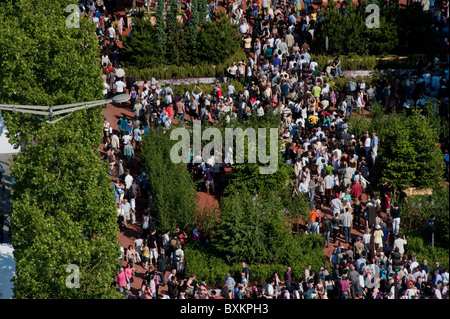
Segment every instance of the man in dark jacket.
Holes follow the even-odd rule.
[[[326,243],[326,244],[327,249],[329,246],[331,229],[332,227],[331,221],[326,214],[324,217],[323,223],[322,221],[323,238]]]

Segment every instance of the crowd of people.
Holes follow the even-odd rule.
[[[364,79],[358,80],[348,79],[343,87],[331,86],[334,79],[343,75],[339,55],[329,65],[318,65],[310,51],[317,19],[317,8],[310,7],[310,1],[284,1],[252,0],[243,5],[241,1],[223,2],[231,22],[238,25],[249,63],[238,61],[228,68],[228,79],[241,81],[243,89],[237,92],[232,81],[228,82],[226,91],[222,92],[222,85],[218,82],[208,93],[197,87],[182,94],[175,94],[170,86],[162,86],[155,77],[140,86],[131,73],[126,75],[120,64],[119,36],[128,26],[128,17],[108,13],[100,2],[81,1],[82,8],[97,26],[105,92],[105,97],[125,93],[130,95],[134,119],[119,118],[119,131],[111,129],[111,123],[104,121],[104,142],[111,175],[116,167],[118,174],[114,181],[114,190],[118,211],[118,222],[121,229],[137,223],[136,210],[138,198],[148,198],[148,183],[145,174],[134,179],[130,172],[143,135],[151,128],[162,126],[169,129],[178,122],[188,126],[194,118],[215,123],[223,118],[243,121],[254,116],[262,117],[270,111],[281,115],[280,136],[281,152],[285,162],[294,165],[295,175],[293,194],[308,196],[312,219],[304,223],[303,232],[323,235],[325,246],[335,245],[329,263],[316,272],[309,270],[299,282],[294,284],[289,269],[281,280],[276,273],[264,287],[250,284],[244,266],[242,278],[225,278],[223,291],[209,291],[204,279],[199,285],[194,274],[184,279],[183,241],[197,238],[197,229],[189,235],[179,230],[157,234],[149,210],[143,213],[142,234],[124,253],[126,264],[118,275],[116,283],[124,293],[131,297],[130,288],[136,263],[146,270],[144,282],[135,298],[238,298],[283,298],[287,299],[334,298],[376,299],[387,298],[447,298],[448,270],[440,268],[430,269],[425,260],[419,265],[414,255],[405,254],[406,239],[399,234],[402,208],[408,204],[405,188],[394,189],[389,181],[377,186],[370,184],[378,166],[379,139],[376,132],[364,132],[360,137],[349,134],[348,120],[357,112],[361,117],[378,101],[390,112],[423,108],[428,100],[434,102],[441,113],[448,109],[448,25],[448,1],[435,1],[430,8],[435,23],[441,27],[441,49],[432,61],[419,61],[416,70],[403,77],[380,76],[380,80],[366,84]],[[210,165],[199,165],[193,173],[205,178],[205,189],[214,191],[213,175],[221,170]],[[208,5],[211,20],[219,6],[218,1],[210,1]],[[158,286],[168,284],[168,294],[158,296]],[[364,233],[360,238],[350,234],[353,227]],[[372,210],[377,217],[370,221]],[[379,187],[380,192],[374,193],[374,187]],[[190,1],[185,4],[189,10]]]

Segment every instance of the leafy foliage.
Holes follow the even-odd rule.
[[[256,197],[247,192],[240,192],[223,198],[221,205],[221,219],[220,224],[212,239],[212,244],[217,251],[229,262],[237,262],[241,260],[246,260],[251,263],[272,263],[270,262],[288,263],[292,261],[291,256],[293,254],[292,250],[295,245],[295,238],[293,237],[286,221],[287,214],[283,203],[273,194],[266,200]]]
[[[303,278],[304,270],[310,263],[313,269],[318,269],[326,264],[323,253],[323,244],[320,236],[310,235],[292,236],[292,240],[287,248],[288,260],[281,262],[267,262],[261,263],[251,262],[245,255],[241,259],[235,258],[234,262],[228,263],[223,259],[223,255],[218,255],[212,246],[201,249],[196,245],[186,245],[185,250],[186,274],[191,274],[195,273],[199,279],[205,277],[207,282],[212,286],[223,287],[226,273],[230,273],[235,280],[239,280],[242,267],[241,261],[245,261],[252,274],[253,279],[253,283],[265,284],[276,272],[281,278],[289,265],[292,269],[293,281],[298,281]]]
[[[117,216],[109,178],[97,148],[101,141],[102,113],[100,107],[74,113],[69,120],[64,120],[52,125],[44,124],[27,115],[4,112],[4,116],[13,144],[32,141],[25,150],[14,157],[11,166],[12,174],[16,182],[12,187],[13,212],[11,222],[12,241],[16,263],[16,275],[14,279],[14,298],[114,298],[120,295],[110,286],[117,270],[120,253],[117,238]],[[3,103],[49,105],[62,104],[102,99],[102,84],[98,62],[97,40],[95,36],[93,23],[86,19],[80,19],[80,28],[67,28],[65,24],[65,9],[69,1],[45,3],[41,0],[19,1],[5,1],[0,4],[0,18],[5,25],[1,36],[0,58],[4,72],[0,82],[1,99]],[[66,280],[70,274],[66,270],[67,265],[77,265],[80,271],[80,287],[72,290],[66,286]]]
[[[409,205],[402,208],[405,210],[402,216],[402,223],[405,225],[405,229],[409,229],[408,224],[415,225],[410,229],[409,233],[418,237],[424,238],[426,243],[430,245],[431,237],[430,231],[426,226],[427,222],[433,214],[435,218],[434,228],[435,232],[435,244],[448,250],[449,238],[449,187],[445,182],[433,189],[433,195],[428,195],[410,196],[408,199]]]
[[[0,79],[0,103],[11,104],[51,106],[55,105],[103,99],[101,73],[96,58],[98,54],[97,45],[97,39],[94,35],[95,28],[92,22],[87,19],[80,19],[80,28],[68,28],[65,24],[66,19],[64,9],[71,2],[67,1],[43,5],[41,0],[31,1],[6,1],[1,4],[0,18],[4,21],[0,38],[0,61],[2,69],[2,75]],[[28,114],[3,112],[4,117],[9,133],[10,142],[18,147],[23,142],[32,140],[41,130],[47,126]]]
[[[440,183],[442,180],[444,164],[442,158],[442,154],[437,143],[439,135],[439,128],[435,126],[437,122],[433,119],[433,115],[424,116],[420,110],[414,110],[411,116],[407,116],[405,113],[399,114],[392,114],[374,117],[371,123],[371,131],[376,131],[381,140],[380,145],[380,170],[382,177],[392,181],[394,185],[398,185],[421,187],[432,187]]]
[[[352,118],[349,122],[349,132],[360,137],[363,131],[375,132],[379,138],[379,148],[378,152],[379,164],[376,178],[389,180],[396,186],[417,187],[421,188],[434,187],[439,184],[443,179],[444,164],[438,142],[442,128],[442,121],[437,114],[433,113],[431,103],[427,104],[424,110],[413,110],[412,115],[406,115],[406,113],[392,113],[386,114],[383,106],[378,103],[372,107],[370,118]]]
[[[321,53],[325,52],[325,40],[328,35],[329,41],[328,53],[336,54],[347,54],[354,53],[362,55],[397,54],[426,53],[432,53],[435,47],[433,40],[429,35],[433,33],[430,13],[423,11],[420,3],[414,3],[400,10],[397,0],[389,2],[387,7],[376,1],[368,1],[364,4],[357,7],[349,3],[346,9],[320,11],[316,31],[317,44],[312,52]],[[365,11],[366,6],[372,3],[377,3],[380,9],[380,28],[368,28],[365,23],[368,15]],[[426,42],[417,41],[418,37]]]
[[[185,25],[176,20],[177,6],[175,2],[170,4],[170,8],[167,12],[167,18],[164,18],[163,6],[158,6],[156,18],[156,26],[152,25],[151,21],[141,14],[134,20],[132,35],[124,39],[124,60],[127,67],[142,69],[154,67],[165,60],[165,69],[171,66],[184,67],[191,65],[198,65],[198,69],[211,68],[211,64],[219,65],[229,58],[241,51],[241,43],[237,28],[230,24],[229,20],[223,17],[219,22],[206,22],[203,17],[206,9],[205,1],[193,0],[192,5],[191,21],[189,25]],[[160,78],[171,78],[170,74]]]
[[[141,157],[142,165],[148,177],[150,184],[150,191],[153,197],[153,207],[152,216],[155,216],[161,229],[172,229],[179,227],[186,229],[192,228],[194,221],[194,213],[196,205],[196,198],[195,185],[191,175],[183,163],[173,163],[170,157],[170,151],[175,142],[170,140],[170,131],[165,134],[161,132],[152,133],[145,136],[142,142],[141,149]]]

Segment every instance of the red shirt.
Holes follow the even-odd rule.
[[[166,114],[171,118],[173,118],[174,114],[174,110],[173,107],[168,107],[164,110],[168,113]]]
[[[385,203],[386,209],[390,209],[390,201],[391,201],[389,197],[387,195],[385,198]]]
[[[356,183],[352,186],[351,195],[354,198],[359,198],[361,196],[362,192],[362,188],[361,184],[357,183]]]
[[[179,234],[178,237],[181,245],[184,245],[186,236],[183,234]]]
[[[221,88],[218,88],[217,92],[217,96],[216,97],[218,101],[222,95],[222,91]]]

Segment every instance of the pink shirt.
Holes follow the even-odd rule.
[[[117,276],[117,281],[120,287],[121,286],[126,286],[127,284],[126,276],[124,270],[123,272],[119,272]]]
[[[131,268],[125,268],[124,272],[125,274],[125,276],[128,282],[130,280],[132,276],[132,272],[133,268],[129,267]]]

